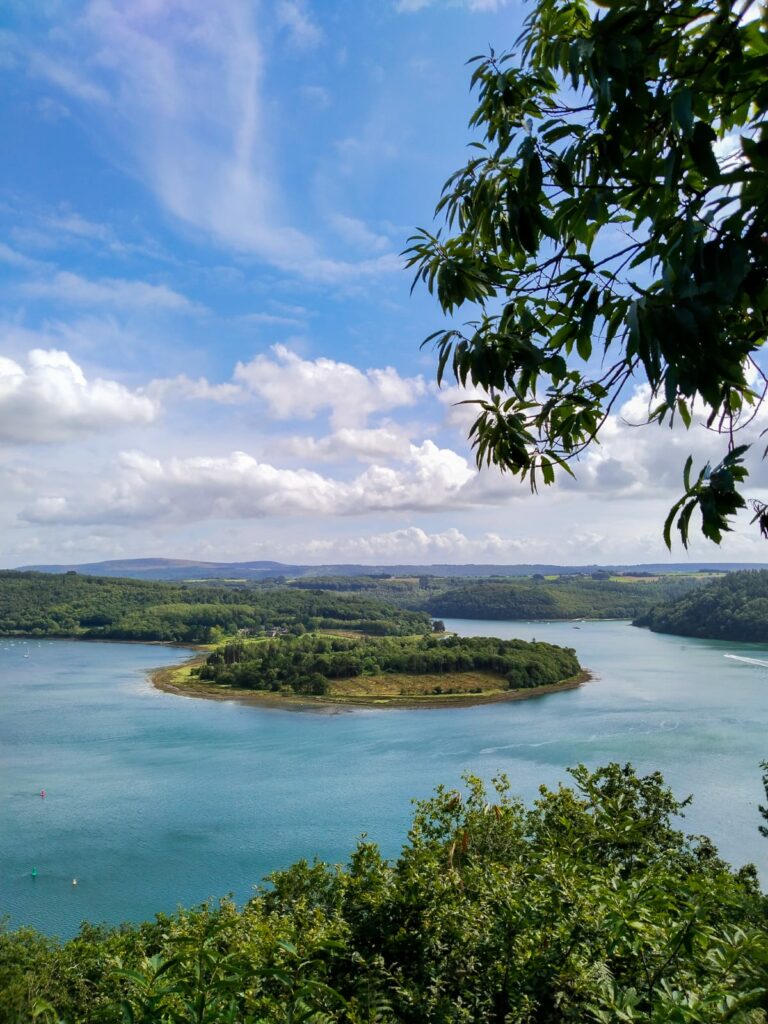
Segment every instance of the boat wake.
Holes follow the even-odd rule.
[[[727,658],[748,664],[754,665],[759,667],[768,668],[768,661],[764,660],[731,654],[725,654],[724,657]]]

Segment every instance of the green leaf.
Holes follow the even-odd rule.
[[[672,112],[674,120],[678,126],[684,138],[690,136],[693,125],[692,94],[690,88],[684,86],[673,93],[672,98]]]
[[[710,125],[702,121],[696,121],[688,145],[693,162],[704,178],[712,181],[720,178],[721,172],[713,151],[712,144],[718,138]]]

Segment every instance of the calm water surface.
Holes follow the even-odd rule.
[[[535,638],[574,647],[596,679],[578,690],[522,702],[463,709],[295,713],[183,698],[155,691],[145,679],[148,668],[179,661],[179,651],[148,646],[47,641],[0,645],[0,913],[53,934],[72,935],[82,919],[118,923],[231,892],[242,901],[266,873],[303,857],[344,860],[361,832],[378,841],[389,856],[398,853],[410,818],[412,797],[426,797],[439,782],[454,785],[468,769],[487,778],[505,770],[519,794],[532,799],[540,783],[557,784],[571,764],[630,760],[643,770],[660,769],[679,795],[695,794],[683,827],[710,835],[732,863],[755,862],[768,880],[768,841],[759,836],[760,761],[768,756],[768,648],[658,636],[620,622],[534,623],[448,620],[447,627],[465,635]]]

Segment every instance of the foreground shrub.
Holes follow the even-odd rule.
[[[544,790],[531,809],[509,795],[507,780],[497,779],[490,797],[480,781],[468,776],[464,793],[440,788],[432,799],[418,805],[408,840],[397,862],[384,861],[375,845],[362,841],[345,867],[301,862],[275,875],[242,910],[227,902],[157,918],[153,923],[111,930],[84,927],[75,939],[60,945],[24,930],[0,936],[0,1017],[1,1021],[134,1022],[138,1024],[255,1024],[259,1022],[519,1022],[523,1024],[566,1022],[765,1022],[768,978],[767,907],[752,867],[734,870],[720,859],[708,839],[684,836],[674,825],[684,805],[675,800],[658,774],[639,778],[630,766],[611,765],[596,771],[573,769],[573,786]]]

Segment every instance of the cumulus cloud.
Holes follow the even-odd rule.
[[[363,426],[370,415],[402,406],[411,406],[427,391],[422,377],[403,378],[391,367],[362,371],[349,364],[326,358],[305,360],[282,345],[275,345],[272,350],[273,355],[259,355],[248,363],[238,363],[233,378],[266,402],[272,415],[280,419],[310,419],[325,411],[329,413],[333,426],[337,428]]]
[[[185,375],[153,380],[146,388],[151,396],[206,400],[227,404],[261,399],[260,406],[273,418],[284,422],[317,418],[322,413],[327,413],[335,430],[333,434],[321,439],[296,436],[282,441],[282,450],[315,455],[326,461],[335,450],[350,454],[373,455],[398,455],[407,449],[407,439],[402,429],[391,425],[368,428],[366,423],[370,416],[400,407],[411,406],[428,391],[421,376],[406,378],[390,367],[361,370],[349,364],[322,357],[309,361],[282,345],[275,345],[269,354],[258,355],[248,362],[236,364],[231,382],[215,384],[202,377],[193,380]]]
[[[648,384],[637,384],[616,412],[608,416],[601,430],[598,443],[593,443],[578,461],[571,463],[575,478],[559,473],[556,489],[613,499],[655,499],[681,494],[683,468],[688,455],[692,455],[696,472],[708,462],[715,466],[727,452],[727,438],[704,426],[708,413],[700,406],[693,407],[693,425],[687,430],[679,416],[673,426],[648,423],[650,413],[657,403]],[[453,386],[438,390],[435,395],[445,409],[444,424],[466,437],[479,412],[476,402],[487,396],[479,389]],[[748,457],[751,487],[768,487],[768,467],[761,457],[762,447],[756,443],[768,425],[768,404],[764,404],[756,413],[750,424],[736,434],[736,442],[756,445]],[[491,468],[483,470],[472,483],[472,493],[478,502],[500,500],[505,489],[520,488],[509,477]]]
[[[608,418],[600,434],[601,445],[593,445],[579,463],[574,466],[576,481],[561,478],[564,487],[616,498],[652,498],[682,494],[682,472],[688,455],[692,456],[696,473],[709,461],[713,466],[727,454],[728,439],[705,426],[706,412],[700,407],[693,407],[693,425],[687,431],[679,417],[673,427],[647,423],[649,412],[655,404],[648,384],[637,386],[615,415]],[[750,475],[748,487],[764,488],[768,483],[768,468],[762,458],[762,445],[756,443],[768,425],[768,405],[763,404],[750,424],[736,434],[737,443],[755,444],[748,460]]]
[[[445,408],[445,421],[447,425],[458,430],[466,437],[470,429],[480,412],[480,409],[476,402],[488,399],[488,392],[474,386],[462,387],[457,385],[438,388],[436,393],[438,400]]]
[[[146,390],[153,398],[164,399],[171,397],[193,400],[210,401],[223,404],[230,404],[242,401],[247,397],[245,391],[237,385],[229,383],[211,384],[204,376],[194,379],[182,374],[172,378],[161,378],[151,381]]]
[[[320,438],[305,436],[290,437],[279,443],[280,451],[312,461],[328,462],[345,460],[351,457],[363,461],[373,461],[390,458],[399,459],[406,457],[410,449],[410,444],[407,432],[395,424],[372,428],[343,428]]]
[[[272,516],[322,516],[357,515],[372,511],[410,509],[438,509],[462,504],[461,490],[474,474],[464,458],[427,440],[420,446],[412,445],[401,466],[396,468],[374,465],[350,481],[328,477],[307,469],[283,469],[264,463],[243,452],[234,452],[227,456],[160,459],[135,451],[119,455],[117,477],[101,484],[93,500],[86,496],[43,495],[24,512],[22,518],[37,523],[163,521],[183,523],[214,519],[251,519]]]
[[[372,566],[400,564],[432,565],[439,564],[535,564],[539,563],[590,564],[631,561],[635,558],[658,559],[661,555],[659,537],[623,533],[611,535],[597,530],[571,532],[566,534],[537,530],[535,524],[529,523],[524,534],[512,536],[496,532],[474,533],[454,527],[438,531],[430,531],[415,525],[366,535],[314,539],[292,544],[281,543],[265,549],[274,557],[311,563],[356,562]]]
[[[311,558],[324,555],[344,560],[388,564],[396,562],[413,562],[418,563],[464,561],[476,559],[487,561],[489,557],[510,549],[498,535],[489,533],[477,538],[471,538],[456,528],[431,533],[419,527],[411,526],[361,537],[313,541],[306,545],[306,552]],[[513,547],[519,556],[519,542],[511,542]]]
[[[184,312],[200,311],[202,307],[165,285],[155,285],[140,281],[115,278],[106,278],[91,280],[70,272],[59,272],[47,279],[26,281],[18,287],[22,293],[31,297],[49,299],[77,306],[109,306],[117,308],[162,310]]]
[[[17,443],[58,442],[131,424],[149,423],[157,416],[159,408],[151,398],[131,391],[116,381],[99,379],[88,381],[80,366],[64,351],[35,349],[29,352],[27,369],[7,357],[0,357],[0,440]]]

